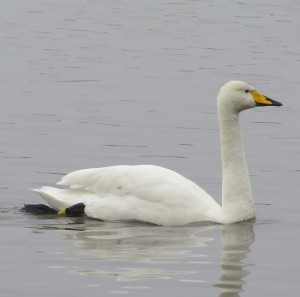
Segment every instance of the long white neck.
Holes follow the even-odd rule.
[[[239,113],[228,110],[220,103],[218,105],[218,112],[220,128],[221,151],[222,159],[222,211],[221,216],[223,223],[232,223],[253,218],[255,215],[255,209],[246,161],[240,128],[239,119]]]

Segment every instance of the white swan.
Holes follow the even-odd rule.
[[[90,217],[108,221],[123,220],[134,220],[148,222],[159,225],[184,225],[192,222],[209,221],[224,224],[232,223],[249,219],[255,217],[255,209],[244,152],[239,122],[239,112],[257,106],[281,106],[282,104],[261,94],[250,85],[240,81],[231,81],[222,86],[219,93],[217,102],[220,130],[222,161],[222,207],[217,203],[210,195],[197,185],[174,171],[157,166],[147,165],[125,166],[124,165],[80,170],[72,172],[63,177],[58,184],[70,186],[70,189],[62,189],[50,187],[45,187],[35,190],[56,210],[66,209],[78,203],[82,204],[84,213]]]

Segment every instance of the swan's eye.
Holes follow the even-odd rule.
[[[245,93],[249,93],[250,92],[247,88],[245,91]]]

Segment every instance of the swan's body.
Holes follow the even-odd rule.
[[[218,111],[220,127],[222,160],[222,207],[207,193],[196,184],[175,172],[158,166],[146,165],[126,166],[124,165],[80,170],[66,174],[58,184],[68,186],[72,189],[62,189],[50,187],[46,187],[36,190],[52,207],[58,210],[66,208],[78,203],[85,203],[84,211],[87,216],[109,221],[122,220],[137,220],[162,225],[182,225],[194,222],[209,221],[225,224],[246,220],[255,217],[255,209],[243,147],[239,123],[239,112],[260,105],[271,105],[280,106],[281,104],[260,94],[249,84],[232,80],[221,88],[218,98]]]

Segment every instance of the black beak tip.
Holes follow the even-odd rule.
[[[276,106],[282,106],[284,105],[280,102],[276,102],[276,103],[272,105]]]
[[[271,103],[270,107],[271,106],[283,106],[283,104],[281,102],[271,99],[267,97],[267,101],[268,99]]]

